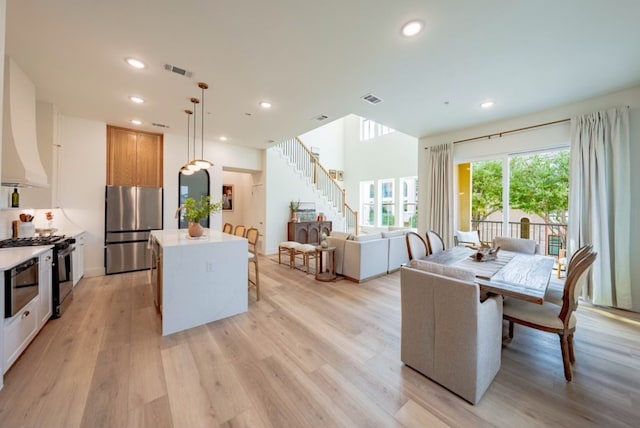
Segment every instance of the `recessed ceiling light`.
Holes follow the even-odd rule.
[[[140,104],[144,103],[144,99],[140,97],[136,96],[131,96],[129,97],[130,101],[131,101],[135,103]]]
[[[266,101],[261,101],[259,104],[260,107],[264,109],[269,109],[273,106],[272,105],[270,102]]]
[[[416,35],[422,31],[424,25],[421,21],[417,20],[413,20],[403,25],[402,30],[402,34],[407,37],[411,37]]]
[[[481,108],[485,109],[493,107],[495,103],[493,102],[495,101],[486,101],[480,104],[480,106]]]
[[[142,69],[146,67],[146,64],[139,60],[134,58],[126,58],[126,62],[131,66],[138,69]]]
[[[221,141],[227,141],[228,138],[225,136],[220,136],[219,139]]]
[[[132,119],[130,122],[135,125],[141,125],[142,123],[142,121],[136,119]]]

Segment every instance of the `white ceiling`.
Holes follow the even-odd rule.
[[[323,124],[313,119],[323,113],[333,120],[351,113],[367,117],[419,138],[481,123],[526,114],[640,84],[640,0],[456,0],[267,0],[7,0],[6,51],[35,82],[38,98],[56,104],[62,114],[97,120],[131,128],[130,119],[141,118],[144,130],[186,135],[186,116],[182,110],[192,107],[188,98],[201,95],[196,82],[205,81],[211,87],[205,94],[205,139],[214,141],[220,135],[229,136],[229,143],[265,148],[269,139],[277,141],[299,135]],[[410,40],[399,33],[401,25],[414,17],[425,21],[425,31]],[[163,70],[166,62],[194,72],[190,79]],[[149,65],[142,72],[126,66],[124,57],[138,57]],[[372,106],[359,98],[371,92],[385,101]],[[148,101],[142,105],[132,105],[127,96],[140,95]],[[493,109],[481,110],[478,105],[489,98],[497,102]],[[270,100],[274,107],[268,112],[257,107],[260,100]],[[169,131],[152,126],[151,122],[170,125]]]

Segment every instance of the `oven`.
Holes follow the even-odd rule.
[[[63,236],[52,235],[35,237],[7,239],[0,241],[0,248],[7,248],[48,245],[53,246],[52,281],[52,318],[59,318],[65,307],[69,304],[73,297],[72,264],[72,254],[75,249],[75,239]],[[5,317],[11,316],[38,294],[38,270],[37,259],[31,259],[35,261],[35,269],[31,260],[5,272],[5,293],[7,297],[5,305]],[[18,274],[17,279],[12,280],[12,271],[14,275]],[[9,286],[9,284],[20,284],[17,286]],[[6,309],[11,305],[11,310]],[[26,269],[26,273],[20,269]]]
[[[4,318],[9,318],[14,316],[20,312],[30,301],[38,295],[39,289],[39,271],[38,258],[32,258],[6,271],[5,272],[5,313]]]
[[[67,238],[55,244],[53,250],[54,262],[52,280],[52,318],[59,318],[61,314],[71,301],[73,297],[72,258],[72,252],[75,251],[75,239],[71,238]]]

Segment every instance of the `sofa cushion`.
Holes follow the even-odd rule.
[[[394,230],[396,231],[382,232],[382,235],[381,233],[382,238],[389,238],[406,235],[407,230]]]
[[[381,239],[382,237],[381,233],[377,232],[379,233],[375,233],[363,235],[353,235],[349,237],[349,240],[362,242],[367,241],[375,240],[377,239]]]
[[[351,235],[351,234],[346,232],[332,231],[331,232],[329,236],[332,238],[341,239],[347,240]]]

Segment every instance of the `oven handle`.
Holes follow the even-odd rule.
[[[12,276],[15,276],[29,269],[34,265],[37,264],[37,259],[34,258],[12,269]]]
[[[65,249],[61,251],[58,252],[58,257],[65,257],[75,251],[75,246],[70,246]]]

